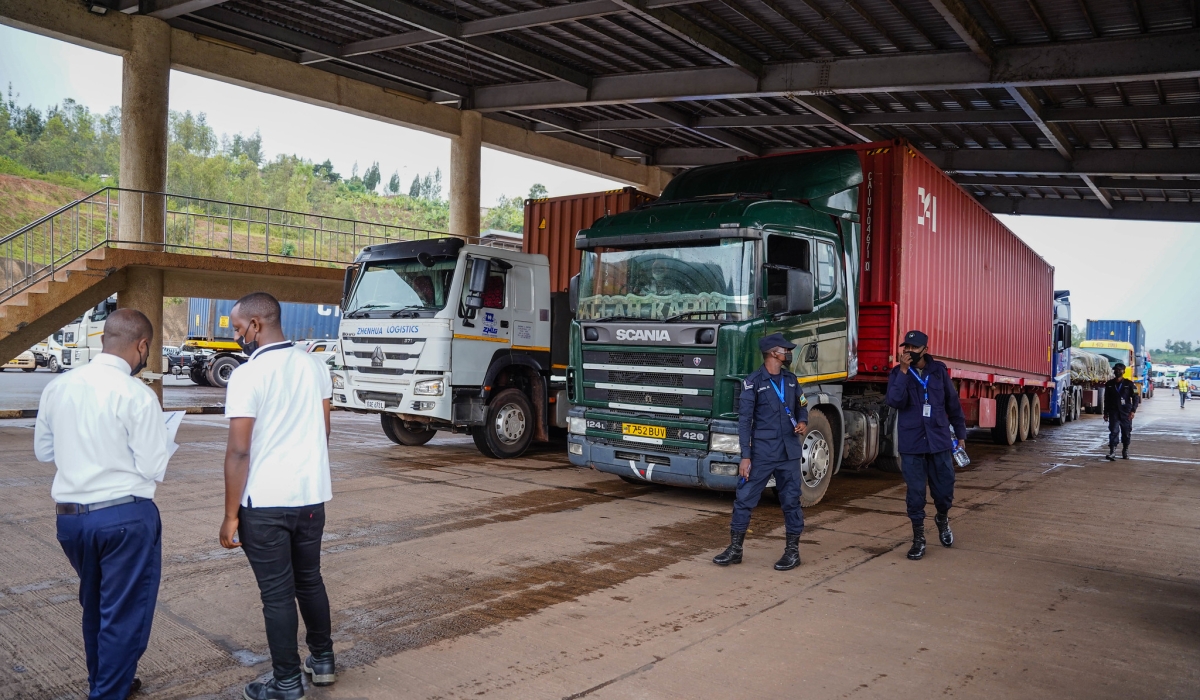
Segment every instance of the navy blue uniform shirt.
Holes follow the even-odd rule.
[[[924,454],[951,450],[953,445],[948,426],[954,425],[955,435],[961,439],[966,437],[966,423],[957,392],[950,378],[946,366],[926,355],[926,364],[923,378],[928,378],[928,402],[931,407],[930,417],[922,416],[926,390],[911,372],[916,370],[915,366],[907,373],[902,373],[899,365],[893,367],[889,376],[886,403],[899,412],[898,425],[898,449],[901,454]]]
[[[784,399],[782,403],[772,384],[772,380],[764,365],[743,380],[739,404],[739,438],[741,450],[741,457],[763,462],[776,462],[801,459],[802,446],[784,409],[785,405],[790,408],[792,416],[797,423],[808,422],[807,402],[795,375],[784,368],[774,380],[775,386],[783,385]]]
[[[1131,381],[1123,378],[1119,380],[1111,379],[1105,384],[1104,392],[1105,418],[1116,415],[1124,418],[1139,407],[1141,399],[1139,387]]]

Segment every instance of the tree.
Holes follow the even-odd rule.
[[[262,164],[264,157],[262,151],[262,141],[260,133],[257,129],[252,137],[244,137],[240,134],[234,135],[229,155],[234,158],[243,157],[258,166]]]
[[[400,180],[398,171],[395,171],[389,180],[387,188],[388,192],[393,196],[398,195],[400,188]]]
[[[374,162],[366,171],[363,176],[363,184],[366,190],[370,192],[374,192],[381,181],[381,177],[378,162]]]
[[[313,174],[331,184],[335,184],[341,181],[341,176],[333,170],[333,166],[330,160],[326,159],[323,163],[313,166],[312,170]]]
[[[1083,329],[1080,329],[1076,324],[1072,324],[1071,328],[1072,338],[1072,346],[1077,347],[1086,339],[1086,335]]]
[[[540,183],[536,183],[531,186],[528,197],[530,199],[540,199],[548,197],[548,191],[546,187]]]
[[[496,206],[489,209],[481,222],[481,230],[494,229],[515,232],[522,232],[524,223],[524,202],[520,196],[509,198],[502,195],[499,199]]]
[[[421,197],[421,193],[422,183],[419,175],[415,175],[409,191],[409,196],[414,199],[417,199]]]

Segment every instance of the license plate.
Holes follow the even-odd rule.
[[[625,435],[662,439],[666,438],[666,427],[637,424],[622,423],[622,433]]]
[[[385,410],[385,402],[380,400],[366,400],[365,404],[367,408],[372,409]]]

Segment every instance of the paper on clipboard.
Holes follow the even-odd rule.
[[[182,411],[164,412],[163,413],[167,435],[167,447],[169,456],[173,456],[179,446],[176,444],[175,439],[178,429],[186,412]]]

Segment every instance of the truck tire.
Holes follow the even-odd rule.
[[[994,444],[1007,445],[1012,445],[1016,443],[1020,420],[1019,409],[1019,403],[1015,401],[1016,395],[1012,394],[1001,394],[996,397],[997,407],[997,424],[992,430],[992,436]]]
[[[803,456],[800,467],[801,507],[814,506],[821,501],[827,490],[836,466],[836,457],[833,432],[828,421],[820,411],[813,411],[809,413],[808,429],[802,442]]]
[[[1051,423],[1056,426],[1062,426],[1070,420],[1070,407],[1071,393],[1068,391],[1059,395],[1059,404],[1056,416],[1051,419]]]
[[[33,368],[22,368],[22,371],[27,372],[33,372],[36,370],[36,366]]]
[[[1019,419],[1017,440],[1021,442],[1025,441],[1029,438],[1031,421],[1031,409],[1028,394],[1020,394],[1016,397]]]
[[[217,357],[214,361],[209,362],[205,374],[209,384],[222,389],[226,388],[232,373],[241,364],[233,357],[227,356]]]
[[[210,386],[204,372],[196,366],[194,366],[188,370],[188,375],[191,380],[194,383],[199,386]]]
[[[437,431],[433,429],[414,430],[405,425],[404,421],[392,414],[380,413],[383,432],[395,444],[406,446],[420,446],[429,442],[435,435]]]
[[[47,369],[52,373],[60,373],[63,371],[63,367],[57,357],[51,356],[47,362]]]
[[[1041,407],[1039,397],[1035,394],[1027,394],[1029,401],[1030,408],[1029,439],[1037,438],[1040,433],[1041,423]]]
[[[498,393],[488,404],[484,425],[472,428],[472,437],[479,451],[486,456],[499,459],[517,458],[529,447],[534,431],[534,414],[529,400],[519,389],[511,388]]]

